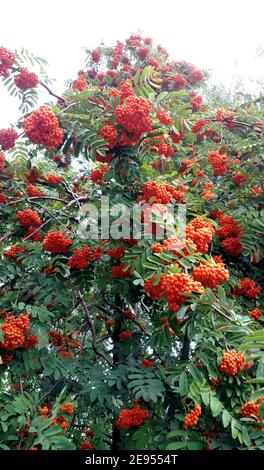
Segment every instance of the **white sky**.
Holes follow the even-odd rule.
[[[45,0],[41,1],[27,0],[10,0],[1,3],[0,10],[1,19],[0,34],[0,45],[11,49],[24,47],[48,60],[50,64],[49,75],[59,81],[52,88],[59,93],[63,90],[63,84],[70,78],[74,78],[78,70],[83,67],[84,52],[82,47],[96,47],[102,39],[107,43],[113,43],[118,39],[123,40],[131,33],[140,29],[145,36],[151,36],[155,42],[163,45],[175,60],[187,60],[202,68],[211,68],[217,80],[227,83],[231,76],[238,74],[245,78],[251,77],[260,78],[263,73],[263,60],[255,60],[257,47],[263,46],[264,0],[110,0]],[[7,97],[7,92],[0,87],[0,128],[6,127],[18,116],[16,99]]]

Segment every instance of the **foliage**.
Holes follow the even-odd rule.
[[[234,111],[217,107],[214,101],[204,104],[196,89],[203,86],[203,73],[187,62],[170,62],[166,50],[135,34],[111,49],[102,45],[93,51],[87,50],[87,71],[81,71],[49,113],[52,122],[47,123],[46,109],[29,115],[30,106],[34,107],[38,87],[22,91],[17,89],[14,80],[25,61],[44,67],[46,62],[23,51],[16,54],[4,80],[8,91],[20,97],[22,115],[17,124],[19,138],[13,146],[6,140],[10,134],[0,134],[0,344],[1,363],[0,368],[0,445],[1,449],[134,449],[200,450],[205,449],[264,449],[263,421],[264,369],[263,293],[259,287],[263,282],[264,241],[263,131],[263,112],[260,101]],[[110,227],[116,219],[120,230],[126,217],[114,212],[124,203],[131,222],[135,202],[149,203],[146,227],[140,224],[134,233],[118,241],[113,232],[84,235],[88,203],[99,210],[99,223],[108,216]],[[168,218],[168,202],[174,217],[176,233],[172,244],[158,234]],[[187,208],[186,244],[179,239],[178,204]],[[102,212],[102,197],[109,197],[109,207]],[[50,146],[41,145],[48,133]],[[60,145],[52,145],[53,136],[60,139]],[[33,125],[30,133],[25,121]],[[142,237],[144,227],[149,235]]]

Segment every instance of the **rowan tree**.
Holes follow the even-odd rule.
[[[87,50],[85,66],[60,97],[55,94],[44,70],[46,62],[24,50],[19,54],[0,47],[0,73],[9,93],[21,100],[21,115],[13,128],[0,130],[0,319],[1,388],[0,449],[51,449],[134,449],[203,450],[264,449],[264,402],[263,309],[264,206],[263,161],[263,111],[260,100],[237,109],[223,109],[202,100],[203,85],[206,74],[187,62],[171,62],[165,48],[154,45],[152,39],[132,34],[124,43],[118,41],[114,47],[99,46],[94,50]],[[44,87],[52,101],[43,105],[37,105],[38,90]],[[179,211],[185,209],[187,218],[185,236],[180,233]],[[168,224],[174,231],[165,237],[159,235]],[[132,232],[135,207],[139,208],[139,218]],[[91,206],[99,211],[98,233],[95,214],[90,214]],[[129,220],[131,229],[124,238],[122,230]]]

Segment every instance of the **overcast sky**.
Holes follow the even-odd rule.
[[[175,60],[187,60],[202,68],[210,68],[218,80],[226,82],[236,73],[246,78],[250,76],[260,78],[264,68],[262,61],[255,59],[257,47],[263,46],[264,0],[129,0],[56,0],[35,1],[31,0],[11,0],[1,3],[0,45],[11,49],[25,47],[34,53],[43,57],[49,61],[49,75],[59,81],[52,88],[60,93],[65,82],[70,78],[74,78],[78,70],[83,67],[84,52],[83,47],[96,47],[102,39],[107,43],[113,43],[118,39],[124,40],[131,32],[142,31],[144,35],[153,37],[156,42],[162,44]],[[0,86],[0,127],[7,127],[17,116],[17,105],[15,100],[7,97],[4,89]]]

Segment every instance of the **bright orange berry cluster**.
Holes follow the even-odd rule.
[[[117,130],[111,125],[107,124],[101,128],[99,132],[99,134],[108,144],[110,149],[111,148],[115,146],[117,142],[117,137],[118,135]]]
[[[77,79],[73,81],[72,86],[73,90],[83,91],[88,88],[88,86],[84,76],[81,72],[79,75],[78,73],[78,77]]]
[[[192,270],[192,276],[195,281],[199,281],[204,287],[215,288],[219,285],[223,283],[228,281],[229,277],[229,273],[227,269],[221,264],[216,263],[210,265],[202,263],[197,267]]]
[[[249,316],[252,318],[256,321],[257,321],[261,318],[262,314],[261,310],[258,308],[256,308],[248,312]]]
[[[195,408],[189,413],[185,416],[183,427],[185,430],[189,427],[192,427],[197,425],[199,418],[199,417],[201,414],[201,407],[199,406],[195,406]]]
[[[69,415],[74,413],[74,405],[70,402],[59,406],[59,410],[64,412]]]
[[[118,418],[115,422],[115,426],[120,429],[129,429],[133,427],[139,427],[143,424],[145,420],[149,418],[149,412],[146,410],[140,409],[142,408],[138,405],[131,409],[125,409],[121,410]]]
[[[219,230],[218,228],[217,233],[221,241],[220,245],[224,250],[227,253],[232,256],[238,256],[244,250],[240,242],[240,238],[242,234],[242,230],[238,223],[234,220],[232,216],[227,216],[221,211],[216,215],[219,220],[220,224]]]
[[[91,247],[87,246],[83,246],[81,250],[77,249],[74,250],[72,255],[67,263],[70,268],[75,269],[83,269],[87,268],[90,262],[90,256],[92,253]]]
[[[240,353],[234,350],[233,350],[229,352],[225,352],[222,357],[221,362],[219,367],[220,371],[224,373],[229,376],[235,376],[236,374],[244,369],[245,361],[245,357],[243,353]]]
[[[228,165],[229,161],[228,157],[224,154],[219,153],[219,152],[220,151],[216,150],[208,153],[208,159],[212,167],[214,176],[221,176],[225,175],[228,171]]]
[[[104,165],[100,167],[92,170],[90,174],[90,177],[93,182],[98,184],[102,186],[104,184],[102,181],[103,178],[108,169],[108,165]]]
[[[26,187],[26,191],[30,198],[31,197],[39,197],[43,195],[43,192],[33,185],[31,184],[30,184]]]
[[[63,178],[61,175],[53,174],[55,173],[50,173],[50,174],[46,176],[46,179],[49,184],[50,182],[50,184],[55,186],[60,184]]]
[[[116,107],[115,112],[115,116],[116,122],[120,125],[127,131],[133,135],[133,137],[139,139],[142,134],[148,133],[151,129],[152,122],[149,116],[151,109],[151,103],[148,99],[132,95],[127,97],[124,103]]]
[[[213,200],[215,199],[215,195],[212,191],[212,190],[214,187],[213,183],[209,182],[205,182],[204,184],[203,182],[202,189],[201,198],[208,201]]]
[[[160,253],[163,251],[169,251],[174,254],[178,256],[177,257],[181,258],[183,255],[178,251],[180,250],[186,255],[190,254],[189,253],[186,246],[188,245],[192,250],[194,252],[195,252],[197,248],[195,244],[190,238],[186,239],[182,239],[180,240],[176,238],[168,238],[163,240],[160,242],[155,243],[151,246],[152,250],[156,253]]]
[[[42,222],[37,212],[31,209],[26,209],[28,210],[18,211],[18,212],[16,216],[16,220],[23,226],[28,227],[30,226],[34,227],[38,227]]]
[[[239,281],[241,285],[236,287],[234,289],[234,294],[238,296],[243,296],[247,298],[252,300],[256,298],[259,294],[261,289],[260,288],[255,281],[249,278],[245,278]]]
[[[174,274],[163,275],[161,283],[162,292],[168,301],[169,307],[171,310],[176,311],[178,310],[178,306],[186,301],[186,296],[183,294],[194,293],[204,294],[204,288],[200,282],[195,281],[185,273],[178,273]]]
[[[178,202],[183,203],[184,199],[183,193],[179,191],[173,186],[168,184],[158,183],[154,181],[150,181],[145,183],[141,186],[141,190],[143,191],[143,195],[138,198],[138,200],[143,200],[148,203],[164,204],[168,204],[170,202],[174,199]]]
[[[156,277],[155,274],[149,278],[151,279],[145,280],[144,287],[145,292],[147,293],[152,300],[157,300],[161,297],[162,293],[162,280],[163,274],[161,277],[157,285],[154,285],[153,282],[154,282]]]
[[[68,247],[72,244],[72,240],[71,240],[67,238],[60,232],[55,231],[47,234],[44,239],[43,246],[45,250],[50,252],[51,253],[66,253],[68,249]]]
[[[59,127],[58,119],[57,118],[49,106],[44,105],[37,110],[33,111],[23,122],[24,131],[26,135],[31,142],[35,144],[39,144],[43,145],[49,149],[59,146],[61,144],[63,137],[63,131]]]
[[[23,253],[25,251],[20,247],[19,247],[15,244],[10,247],[5,249],[3,253],[4,257],[13,259],[17,258],[18,255]]]
[[[187,224],[186,231],[186,238],[189,245],[188,239],[191,239],[196,246],[196,251],[203,253],[207,252],[209,248],[209,244],[212,240],[215,233],[214,227],[212,223],[203,219],[203,217],[197,217]]]
[[[249,418],[255,418],[259,419],[260,417],[259,413],[258,412],[261,405],[261,403],[251,402],[247,402],[241,407],[240,414],[243,416]]]
[[[8,350],[16,349],[23,346],[25,342],[25,334],[29,332],[29,313],[25,314],[26,315],[21,314],[17,317],[13,316],[7,316],[4,321],[0,328],[4,334],[4,339],[0,344],[0,348]]]

